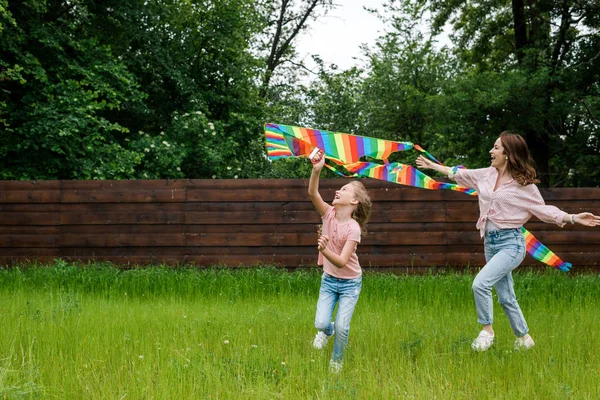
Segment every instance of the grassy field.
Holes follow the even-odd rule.
[[[490,351],[476,354],[469,347],[478,330],[471,289],[472,275],[399,276],[365,273],[362,293],[352,323],[350,342],[343,371],[337,376],[328,372],[332,343],[322,352],[312,349],[314,315],[320,280],[318,269],[290,272],[266,268],[242,270],[208,270],[155,268],[120,270],[104,265],[72,266],[59,261],[55,265],[0,269],[0,399],[388,399],[393,398],[414,399],[596,399],[600,398],[600,290],[600,276],[564,274],[556,271],[516,273],[516,291],[537,346],[527,352],[513,352],[514,337],[500,308],[496,302],[496,342]]]

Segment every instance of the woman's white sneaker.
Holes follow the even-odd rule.
[[[514,347],[515,350],[528,350],[532,348],[535,344],[533,340],[530,335],[526,335],[522,337],[519,337],[515,340]]]
[[[490,348],[494,341],[494,336],[487,331],[482,329],[477,338],[473,342],[471,346],[473,350],[480,351],[485,351]]]
[[[341,372],[343,366],[342,362],[331,360],[330,359],[330,363],[329,368],[330,372],[336,374]]]

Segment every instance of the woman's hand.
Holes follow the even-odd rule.
[[[324,235],[325,236],[320,236],[318,240],[318,251],[322,252],[323,251],[326,249],[328,244],[329,240],[328,236]]]
[[[574,222],[585,226],[589,226],[591,227],[596,226],[600,226],[600,217],[588,212],[583,212],[585,213],[574,214],[573,219]]]
[[[417,167],[420,169],[435,169],[433,168],[436,164],[435,163],[421,155],[420,154],[416,160]]]

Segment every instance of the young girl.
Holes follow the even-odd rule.
[[[544,222],[557,224],[562,227],[567,223],[594,226],[600,225],[600,217],[588,213],[568,214],[554,206],[546,205],[535,183],[538,182],[530,153],[525,141],[521,136],[507,131],[501,134],[490,151],[491,159],[491,166],[487,168],[468,170],[462,169],[457,170],[436,164],[421,156],[417,160],[417,167],[433,169],[447,175],[461,185],[477,189],[478,193],[480,216],[476,226],[484,239],[484,249],[486,264],[475,278],[472,286],[478,318],[478,322],[482,325],[482,330],[472,344],[474,350],[485,351],[493,344],[495,336],[492,328],[493,318],[492,285],[496,290],[499,301],[517,338],[514,345],[515,350],[528,349],[534,346],[534,342],[529,333],[529,329],[515,296],[513,280],[511,272],[520,265],[526,254],[525,240],[519,228],[534,215]]]
[[[312,160],[313,169],[309,184],[308,193],[316,209],[322,217],[322,233],[318,240],[319,264],[324,266],[315,320],[315,326],[318,330],[312,346],[318,349],[324,348],[329,338],[335,334],[334,347],[330,363],[331,372],[339,372],[342,367],[344,352],[347,345],[350,322],[362,287],[362,272],[356,253],[356,248],[361,239],[361,234],[369,218],[371,210],[371,201],[363,184],[357,181],[350,182],[337,191],[331,206],[324,202],[318,190],[320,173],[324,165],[325,157],[321,150]],[[335,322],[331,322],[336,303],[339,303]]]

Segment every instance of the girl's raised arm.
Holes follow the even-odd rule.
[[[325,202],[322,198],[319,192],[319,180],[320,174],[325,162],[325,157],[323,151],[319,151],[319,153],[312,158],[313,168],[309,183],[308,193],[314,206],[321,216],[325,214],[329,210],[330,205]]]

